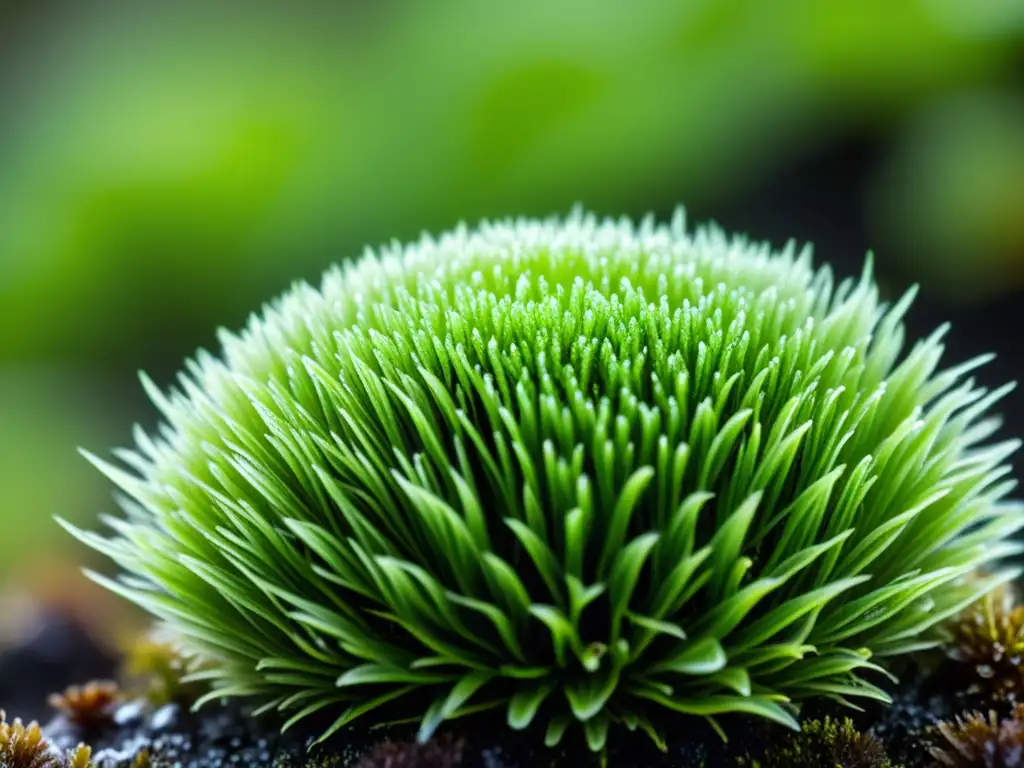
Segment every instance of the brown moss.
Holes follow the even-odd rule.
[[[944,646],[945,654],[954,661],[963,664],[969,672],[968,693],[981,695],[992,700],[1006,700],[1014,704],[1024,692],[1024,605],[1019,604],[1016,592],[1009,586],[1003,586],[991,592],[966,610],[950,623],[951,640]]]
[[[85,729],[95,728],[110,723],[121,697],[118,684],[108,681],[94,681],[82,686],[71,686],[61,694],[52,694],[48,700],[51,707],[68,718],[73,723]]]
[[[987,716],[977,712],[958,717],[952,723],[944,722],[938,726],[939,743],[933,745],[929,751],[936,761],[935,765],[944,768],[1024,768],[1024,704],[1018,704],[1011,716],[1001,720],[993,710]]]
[[[34,722],[25,726],[19,718],[8,724],[5,712],[0,711],[0,764],[6,768],[61,768],[62,761],[51,752],[38,724]]]

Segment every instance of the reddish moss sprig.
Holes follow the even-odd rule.
[[[1024,764],[1024,704],[1018,704],[1011,717],[1000,720],[993,710],[986,715],[977,712],[958,717],[952,722],[941,722],[937,729],[943,740],[941,745],[933,745],[929,751],[935,759],[937,768],[1021,768]]]
[[[121,698],[120,689],[114,681],[94,681],[81,686],[70,686],[63,693],[51,695],[48,700],[51,707],[68,718],[73,723],[85,729],[95,728],[111,722],[117,706]]]
[[[1010,586],[1004,586],[988,594],[966,610],[950,624],[952,639],[944,646],[945,653],[951,659],[969,666],[972,672],[968,693],[981,694],[993,700],[1008,700],[1015,703],[1024,689],[1024,606],[1018,603],[1016,592]]]

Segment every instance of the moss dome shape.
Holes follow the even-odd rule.
[[[113,537],[74,531],[124,568],[121,579],[94,578],[163,619],[207,657],[211,696],[250,696],[299,720],[320,710],[337,714],[325,737],[368,712],[380,721],[415,717],[426,740],[445,719],[502,707],[513,730],[541,723],[552,746],[577,722],[594,750],[602,749],[612,723],[645,730],[658,743],[680,715],[752,714],[792,725],[797,702],[811,696],[887,698],[862,676],[879,658],[930,645],[928,629],[1012,574],[996,564],[1022,548],[1009,538],[1024,522],[1018,506],[1005,501],[1013,442],[987,442],[998,423],[984,414],[1007,389],[985,392],[964,377],[985,358],[940,371],[941,331],[904,352],[901,318],[912,298],[882,305],[868,267],[860,280],[839,283],[791,245],[779,252],[709,228],[688,234],[681,213],[667,226],[598,220],[579,212],[563,220],[492,223],[390,248],[327,272],[320,289],[299,284],[237,334],[222,333],[220,357],[201,352],[169,395],[143,380],[166,422],[153,437],[138,430],[135,450],[116,453],[125,469],[92,459],[123,490],[124,517],[107,519]],[[992,578],[966,578],[985,565]]]

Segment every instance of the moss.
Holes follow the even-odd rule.
[[[116,708],[121,699],[121,693],[117,684],[109,681],[94,681],[82,686],[71,686],[62,693],[51,695],[48,700],[52,708],[66,717],[72,723],[88,731],[111,723]]]
[[[181,642],[167,631],[152,631],[139,637],[127,646],[121,669],[121,676],[126,686],[137,695],[141,695],[153,706],[161,706],[168,703],[190,704],[202,694],[203,688],[195,682],[186,682],[184,678],[198,666],[198,660],[189,658],[182,648]]]
[[[63,760],[52,752],[38,724],[34,722],[26,726],[19,718],[8,724],[5,712],[0,711],[0,765],[4,768],[63,768]]]
[[[66,756],[66,768],[96,768],[95,764],[92,760],[92,751],[90,747],[83,744],[78,746],[75,750],[69,751]]]
[[[957,717],[954,721],[940,723],[930,752],[936,761],[936,765],[945,768],[1021,768],[1024,764],[1024,704],[1018,704],[1011,716],[1002,719],[992,710],[986,715],[977,712]]]
[[[821,720],[813,720],[803,723],[800,732],[784,737],[781,743],[769,747],[761,757],[740,759],[739,764],[751,768],[899,768],[891,762],[881,741],[869,734],[861,733],[848,717],[841,721],[827,717]]]
[[[208,700],[244,694],[293,718],[328,715],[325,739],[360,716],[383,722],[418,720],[424,742],[446,721],[497,706],[511,731],[541,724],[552,747],[571,729],[601,752],[612,729],[636,729],[665,745],[664,717],[749,715],[796,727],[794,703],[823,694],[882,701],[877,660],[939,643],[933,627],[1009,576],[997,564],[1022,548],[1010,538],[1024,523],[1021,507],[1006,502],[1005,461],[1017,444],[989,441],[993,428],[985,413],[1008,389],[985,392],[965,377],[983,358],[942,370],[942,330],[904,350],[902,319],[913,297],[883,304],[870,272],[840,283],[791,246],[779,253],[712,229],[688,232],[681,215],[668,226],[597,220],[579,213],[565,220],[492,223],[372,254],[328,273],[319,288],[300,284],[235,334],[221,334],[221,356],[201,353],[169,394],[144,381],[166,421],[154,436],[137,433],[137,450],[117,452],[124,467],[91,458],[124,492],[125,519],[112,521],[113,538],[70,529],[125,568],[122,579],[94,578],[157,615],[210,660]],[[983,566],[995,567],[990,579],[968,581]]]
[[[966,674],[967,693],[979,695],[990,701],[1016,703],[1024,688],[1024,605],[1019,604],[1016,590],[1008,584],[988,594],[949,623],[951,637],[943,647],[947,657],[962,666]]]

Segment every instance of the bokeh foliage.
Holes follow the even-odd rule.
[[[576,200],[608,212],[668,209],[680,201],[710,211],[851,130],[907,135],[911,153],[898,141],[867,206],[884,264],[910,253],[913,275],[940,264],[953,285],[960,283],[960,244],[947,259],[920,259],[917,243],[990,242],[971,258],[997,265],[982,289],[1004,288],[1021,252],[1019,228],[985,201],[1016,212],[1024,195],[1013,171],[1024,134],[1015,108],[984,109],[970,149],[951,155],[948,125],[961,110],[928,107],[985,86],[991,103],[1003,104],[1022,38],[1021,4],[1008,0],[713,2],[557,3],[534,0],[500,4],[418,1],[293,7],[256,3],[235,7],[198,5],[12,8],[0,11],[3,114],[0,124],[0,441],[0,574],[23,562],[24,540],[53,530],[50,515],[89,516],[102,506],[104,491],[76,463],[75,444],[103,445],[146,411],[116,387],[141,366],[163,381],[198,344],[210,344],[215,325],[239,326],[247,311],[298,276],[307,276],[365,245],[489,214],[565,211]],[[992,169],[972,185],[972,168]]]

